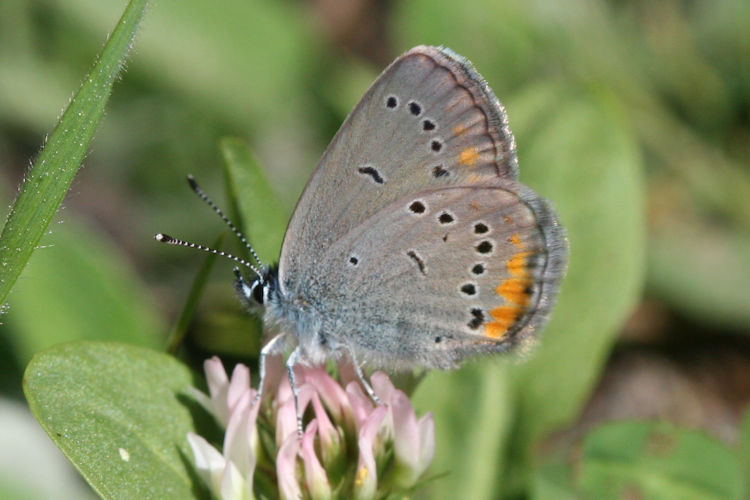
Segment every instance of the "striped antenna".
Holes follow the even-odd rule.
[[[261,281],[263,280],[263,275],[257,267],[251,263],[243,259],[223,251],[210,248],[203,245],[185,241],[170,236],[165,234],[160,233],[155,235],[155,239],[160,242],[172,245],[186,247],[199,250],[205,252],[224,257],[249,268],[254,271]]]

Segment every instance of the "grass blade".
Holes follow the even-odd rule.
[[[147,0],[131,0],[100,54],[91,72],[84,80],[80,88],[64,112],[46,144],[28,174],[9,215],[0,237],[0,303],[4,302],[59,207],[86,153],[98,124],[101,119],[114,82],[124,64],[128,52],[147,4]]]

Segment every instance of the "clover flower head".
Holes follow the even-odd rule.
[[[282,376],[275,390],[265,389],[272,396],[263,401],[257,401],[257,391],[250,386],[250,371],[246,366],[237,364],[230,379],[216,356],[204,362],[209,395],[196,391],[194,396],[215,418],[224,431],[223,443],[219,446],[192,432],[187,438],[194,455],[195,467],[215,496],[222,499],[251,499],[263,497],[327,499],[335,497],[365,499],[379,498],[402,492],[411,492],[422,478],[434,455],[434,422],[430,412],[418,420],[408,397],[394,386],[385,374],[378,372],[371,377],[373,388],[384,405],[375,405],[355,380],[343,387],[321,367],[296,366],[300,407],[310,417],[300,438],[297,433],[295,405],[288,379]]]

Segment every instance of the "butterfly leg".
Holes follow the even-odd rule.
[[[275,352],[281,339],[284,337],[285,333],[279,333],[264,345],[260,352],[259,363],[259,379],[257,393],[251,404],[251,407],[260,401],[263,393],[266,371],[266,357]]]
[[[347,346],[346,348],[351,360],[358,378],[369,396],[375,404],[380,405],[384,404],[380,398],[376,395],[372,387],[369,382],[365,378],[361,368],[360,364],[357,359],[354,352],[351,348]]]
[[[293,351],[285,363],[294,400],[297,423],[297,433],[299,438],[301,438],[303,434],[303,423],[300,409],[298,389],[294,372],[294,367],[298,360],[300,352],[300,347],[298,346]]]

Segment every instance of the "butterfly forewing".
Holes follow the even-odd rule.
[[[476,184],[486,177],[516,178],[517,172],[513,137],[508,130],[504,111],[495,97],[467,61],[444,49],[423,46],[414,48],[399,58],[383,72],[351,113],[329,146],[300,199],[287,231],[279,266],[281,288],[293,294],[316,269],[324,251],[344,235],[390,203],[418,190]]]

